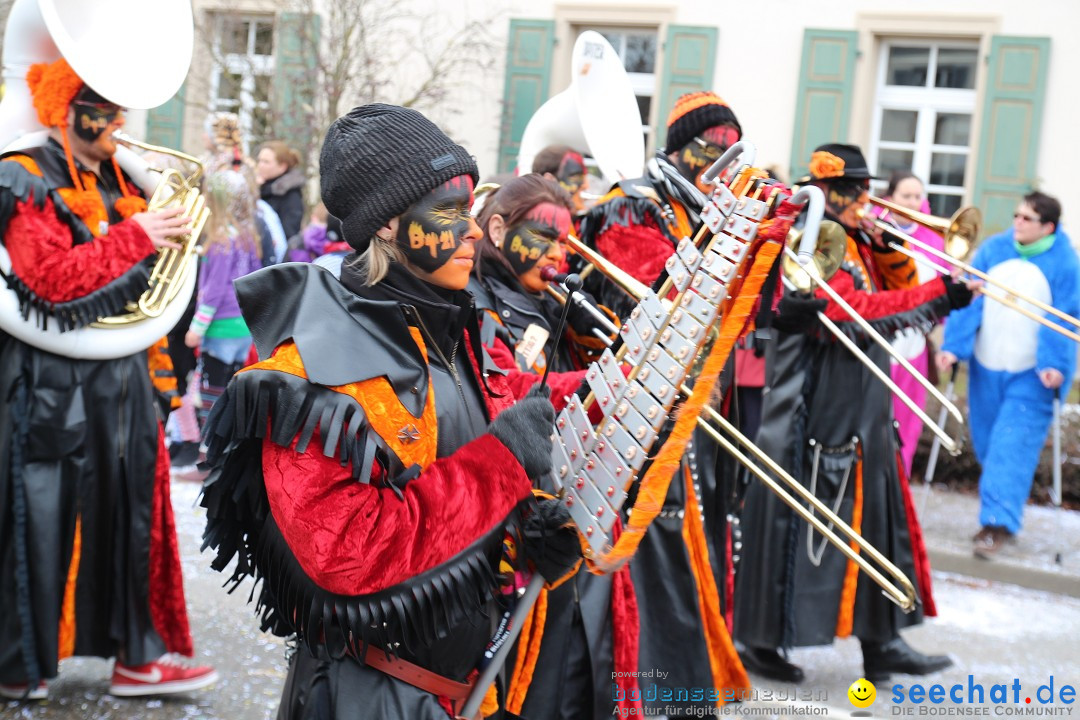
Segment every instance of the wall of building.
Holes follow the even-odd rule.
[[[1066,212],[1080,217],[1080,183],[1073,181],[1071,158],[1080,158],[1080,135],[1072,129],[1080,104],[1071,76],[1071,68],[1080,67],[1080,43],[1076,42],[1075,29],[1080,26],[1080,3],[1040,0],[1018,3],[1007,0],[950,0],[945,12],[941,0],[906,0],[890,8],[877,0],[823,1],[775,0],[766,8],[754,3],[681,2],[671,5],[620,2],[562,3],[539,0],[511,0],[504,9],[507,17],[555,19],[576,13],[619,16],[631,19],[646,12],[669,13],[673,23],[693,25],[717,24],[719,33],[713,88],[735,109],[747,135],[759,148],[759,164],[789,164],[804,28],[859,30],[859,55],[856,68],[855,98],[847,141],[865,145],[869,141],[877,46],[870,28],[881,27],[883,14],[898,15],[894,28],[929,32],[942,37],[971,37],[970,32],[1051,37],[1051,53],[1037,167],[1038,183],[1045,190],[1060,197]],[[483,168],[494,168],[498,144],[498,109],[486,104],[466,110],[450,125],[478,156]],[[568,58],[573,40],[566,23],[556,22],[557,56],[564,59],[552,68],[552,93],[561,90],[569,82]],[[502,85],[502,73],[492,73],[489,81],[495,94]],[[980,72],[978,91],[980,106],[985,78]],[[973,148],[978,143],[976,118]],[[509,20],[500,29],[505,38]],[[666,116],[667,107],[657,111]]]
[[[1080,67],[1080,46],[1073,31],[1080,26],[1080,3],[1057,0],[950,0],[945,11],[941,0],[906,0],[891,9],[878,0],[825,1],[774,0],[766,9],[755,3],[721,3],[688,0],[665,4],[611,0],[587,2],[554,2],[550,0],[509,0],[498,4],[477,0],[429,0],[438,23],[427,23],[423,35],[389,34],[384,40],[387,55],[396,60],[395,80],[403,86],[421,73],[415,48],[417,41],[434,48],[467,19],[484,19],[484,38],[494,49],[467,71],[457,73],[443,100],[422,110],[477,157],[483,176],[494,173],[498,154],[508,31],[510,18],[555,19],[556,44],[549,92],[557,93],[569,84],[569,57],[578,24],[647,25],[658,27],[661,40],[669,24],[716,25],[719,31],[713,87],[736,110],[748,138],[759,146],[758,164],[789,167],[804,29],[857,30],[859,39],[849,137],[840,139],[866,145],[870,139],[880,32],[902,37],[981,38],[980,53],[985,60],[991,35],[1050,36],[1050,57],[1037,166],[1037,184],[1061,198],[1066,212],[1080,215],[1080,183],[1072,182],[1070,158],[1080,157],[1080,135],[1072,129],[1080,102],[1072,86],[1070,68]],[[198,152],[206,103],[198,97],[209,68],[205,42],[198,44],[189,83],[193,95],[186,114],[185,146]],[[229,0],[227,8],[274,12],[275,4],[261,0]],[[218,2],[198,0],[195,9],[201,20]],[[977,108],[981,108],[986,73],[979,72]],[[662,122],[669,108],[653,107],[653,122]],[[972,148],[978,146],[979,116],[973,124]],[[973,170],[969,165],[967,194],[970,201]],[[417,0],[411,7],[423,9],[428,0]]]

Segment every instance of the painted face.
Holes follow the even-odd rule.
[[[847,229],[853,230],[859,226],[860,222],[858,212],[868,200],[869,180],[839,180],[827,183],[825,190],[827,210]]]
[[[75,121],[73,129],[77,136],[89,143],[94,143],[110,126],[114,124],[124,111],[120,106],[110,103],[95,103],[80,101],[76,101],[71,104],[75,111]]]
[[[464,289],[473,265],[474,244],[483,235],[469,211],[474,201],[472,176],[460,175],[434,189],[407,209],[400,217],[397,242],[418,276],[432,284],[450,289]]]
[[[733,144],[739,140],[739,132],[733,127],[725,125],[709,128],[693,139],[678,151],[674,164],[682,176],[693,182],[703,192],[711,192],[711,186],[701,181],[701,175]]]
[[[566,241],[570,228],[571,218],[569,209],[552,203],[541,203],[530,210],[520,223],[507,228],[501,249],[508,262],[525,289],[534,292],[541,292],[548,283],[540,277],[541,270],[547,266],[559,266],[565,257],[562,244]]]
[[[584,206],[580,196],[584,181],[585,171],[584,158],[576,152],[569,152],[563,157],[556,174],[556,178],[560,185],[571,195],[576,212],[582,211]]]

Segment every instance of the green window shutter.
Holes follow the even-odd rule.
[[[528,122],[539,107],[548,99],[552,59],[555,41],[554,21],[511,19],[510,24],[500,134],[498,168],[501,173],[511,171],[515,168],[521,138]]]
[[[815,148],[826,143],[847,141],[857,47],[857,31],[828,30],[805,28],[801,64],[802,72],[799,83],[790,164],[792,182],[806,174],[810,157]]]
[[[175,149],[181,149],[183,145],[183,128],[185,104],[184,95],[184,89],[183,85],[172,98],[162,105],[148,111],[146,127],[146,142],[164,147]]]
[[[985,100],[982,110],[980,140],[973,201],[984,212],[984,234],[995,233],[1010,227],[1013,209],[1022,196],[1032,188],[1035,177],[1048,62],[1050,58],[1050,38],[993,36],[988,63],[989,73]]]
[[[667,117],[676,100],[685,93],[698,91],[711,90],[717,45],[718,28],[680,25],[671,25],[668,30],[664,46],[665,59],[661,82],[659,111],[655,130],[656,148],[663,148],[666,140]]]
[[[321,18],[314,13],[281,12],[277,17],[273,87],[271,103],[274,117],[273,128],[277,139],[282,139],[301,153],[301,157],[306,160],[314,136],[319,135],[318,129],[312,128],[318,69],[317,64]]]

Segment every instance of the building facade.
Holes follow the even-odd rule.
[[[862,146],[872,167],[885,177],[894,169],[911,169],[927,183],[934,214],[945,215],[972,203],[986,214],[986,234],[1008,226],[1016,199],[1034,186],[1061,198],[1066,214],[1080,206],[1080,185],[1067,176],[1080,155],[1080,137],[1071,126],[1078,103],[1066,70],[1080,65],[1080,46],[1073,34],[1080,25],[1080,4],[1064,0],[1031,0],[1023,4],[999,0],[907,0],[891,8],[878,0],[777,0],[766,7],[751,3],[651,2],[447,1],[414,0],[417,16],[437,13],[447,33],[454,33],[454,19],[483,18],[493,54],[456,78],[440,101],[420,107],[477,156],[483,176],[513,169],[522,132],[537,107],[570,84],[571,51],[578,33],[589,28],[603,33],[621,55],[634,87],[649,152],[663,146],[666,115],[677,95],[690,90],[713,89],[729,102],[758,152],[758,164],[776,167],[787,180],[801,177],[815,145],[841,140]],[[315,151],[325,127],[314,126],[302,108],[320,103],[318,88],[298,87],[296,71],[312,66],[304,53],[326,28],[327,4],[349,0],[316,0],[306,10],[255,0],[196,0],[201,45],[181,97],[145,116],[148,137],[197,151],[207,109],[235,109],[257,140],[276,109],[275,133],[310,139]],[[396,33],[384,40],[394,73],[417,73],[414,49]],[[447,41],[430,29],[418,41],[429,45]],[[286,124],[279,119],[290,108],[295,116]],[[346,93],[341,111],[352,106]]]

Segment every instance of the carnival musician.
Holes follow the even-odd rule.
[[[703,174],[743,133],[733,110],[715,93],[704,91],[685,94],[677,100],[667,119],[667,146],[649,165],[645,177],[621,181],[584,216],[580,231],[580,239],[643,283],[650,284],[657,279],[678,242],[695,231],[700,224],[699,213],[711,188],[701,180]],[[610,283],[600,283],[600,287],[593,290],[599,301],[622,316],[634,305]]]
[[[476,299],[484,348],[500,368],[541,374],[551,365],[550,381],[556,394],[572,394],[584,381],[584,371],[571,371],[576,366],[574,351],[583,341],[606,348],[590,331],[596,320],[574,302],[568,310],[567,326],[555,353],[555,337],[563,307],[544,291],[552,279],[544,272],[554,272],[564,263],[564,244],[571,229],[572,198],[560,183],[539,174],[533,173],[510,179],[486,196],[477,220],[483,235],[477,246],[476,265],[468,288]],[[609,686],[614,673],[631,669],[614,664],[613,644],[637,635],[636,617],[630,618],[623,605],[613,605],[612,582],[624,588],[631,582],[626,568],[613,575],[597,575],[582,570],[557,588],[545,592],[528,621],[528,629],[509,663],[508,712],[535,720],[610,716],[617,707]]]
[[[481,233],[470,213],[477,170],[472,157],[417,111],[376,103],[353,109],[330,126],[320,156],[322,199],[354,251],[336,274],[316,265],[290,263],[266,268],[237,281],[239,301],[262,361],[237,373],[214,409],[207,429],[212,470],[205,484],[206,544],[219,552],[213,567],[221,571],[238,554],[237,577],[260,575],[264,629],[298,636],[278,717],[445,719],[463,708],[501,603],[510,601],[525,556],[550,581],[580,560],[580,544],[563,505],[551,498],[532,501],[532,481],[550,471],[553,404],[542,392],[512,403],[537,380],[513,384],[485,358],[474,304],[466,289]],[[486,716],[498,710],[494,691],[481,709]]]
[[[629,565],[633,579],[640,630],[639,667],[662,669],[668,675],[655,681],[659,687],[723,687],[738,695],[749,684],[727,632],[723,615],[731,609],[726,590],[730,569],[722,476],[726,459],[708,436],[696,430],[677,476],[672,479],[662,509]],[[699,215],[712,188],[701,179],[706,170],[742,135],[741,126],[732,109],[714,92],[688,92],[676,100],[667,120],[667,147],[649,163],[644,177],[620,182],[585,215],[581,225],[581,240],[647,286],[655,283],[680,239],[693,236],[701,222]],[[594,271],[585,285],[600,301],[624,318],[633,306],[624,293]],[[680,712],[715,710],[715,702],[681,702]],[[696,558],[706,558],[704,573]]]
[[[782,298],[774,327],[779,333],[768,345],[766,387],[757,445],[812,491],[914,581],[919,597],[919,608],[905,616],[839,552],[808,532],[808,526],[760,483],[749,486],[742,517],[744,550],[736,577],[734,636],[744,647],[741,656],[748,671],[779,680],[798,683],[805,675],[781,653],[789,647],[830,644],[835,637],[855,636],[861,641],[865,678],[877,683],[896,673],[924,675],[950,666],[948,656],[922,654],[906,644],[899,632],[936,613],[931,589],[929,563],[898,451],[888,390],[815,320],[819,311],[843,328],[887,375],[889,368],[886,352],[868,341],[848,315],[819,289],[812,299],[790,294]],[[828,283],[876,329],[883,332],[909,327],[927,328],[953,309],[966,306],[972,300],[971,288],[946,276],[918,286],[914,262],[861,227],[859,212],[866,200],[871,173],[858,146],[829,143],[813,152],[806,181],[820,187],[826,196],[826,217],[841,224],[848,235],[844,264]]]
[[[59,660],[74,654],[116,658],[109,693],[130,696],[190,691],[212,684],[218,675],[211,667],[191,665],[180,657],[193,655],[169,491],[169,469],[145,350],[114,360],[81,360],[53,354],[7,334],[0,334],[0,389],[5,399],[0,420],[0,693],[6,697],[40,699],[47,695],[47,681],[57,676]],[[31,66],[27,79],[38,119],[50,129],[46,144],[6,155],[0,163],[0,224],[12,271],[5,278],[23,313],[46,325],[72,330],[121,311],[148,288],[149,267],[160,248],[177,247],[170,238],[184,234],[191,221],[178,210],[148,212],[145,199],[116,163],[113,132],[124,126],[124,109],[97,93],[62,60]]]

